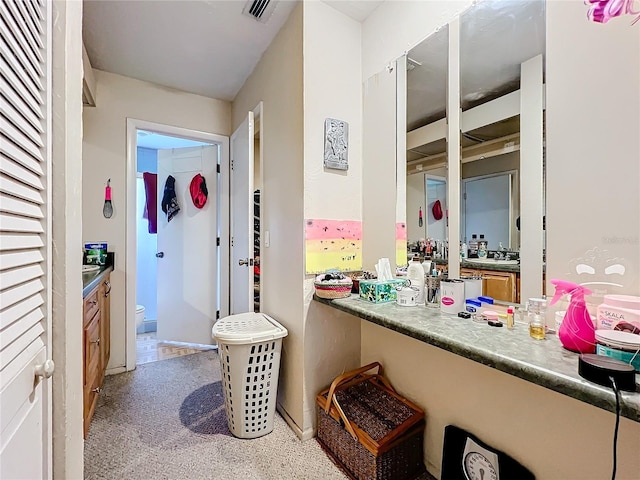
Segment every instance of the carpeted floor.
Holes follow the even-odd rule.
[[[220,377],[219,361],[215,352],[209,351],[138,366],[135,371],[107,377],[96,410],[85,445],[85,479],[145,480],[150,479],[217,479],[232,480],[305,479],[347,479],[321,449],[315,440],[302,443],[279,415],[274,418],[274,432],[258,439],[243,440],[232,437],[227,427]]]

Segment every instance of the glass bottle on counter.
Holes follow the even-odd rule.
[[[538,340],[542,340],[545,339],[546,322],[546,299],[538,298],[530,298],[528,301],[528,308],[527,315],[529,326],[529,332],[531,337]]]

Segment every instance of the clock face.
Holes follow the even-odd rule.
[[[498,478],[497,472],[495,468],[488,458],[481,453],[477,452],[468,452],[464,459],[464,470],[465,474],[469,480],[497,480]]]

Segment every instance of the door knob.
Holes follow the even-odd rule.
[[[35,375],[39,377],[46,378],[50,378],[53,374],[55,369],[55,365],[52,360],[48,359],[42,364],[36,365],[35,370]]]
[[[240,259],[238,263],[240,266],[244,266],[245,265],[249,266],[253,265],[253,259]]]
[[[164,252],[157,252],[155,256],[159,258],[163,258],[164,256]]]

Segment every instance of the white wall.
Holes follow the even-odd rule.
[[[125,262],[126,188],[126,118],[132,118],[224,135],[230,135],[231,106],[229,102],[186,93],[94,69],[97,83],[97,106],[84,110],[83,167],[82,183],[83,187],[83,240],[103,240],[109,243],[109,250],[115,252],[115,268],[111,275],[111,282],[113,286],[111,301],[111,357],[108,368],[125,366],[125,281],[136,279],[127,275],[124,269]],[[114,212],[110,219],[105,219],[102,214],[104,187],[110,177]]]
[[[361,68],[361,24],[344,15],[323,2],[309,1],[304,3],[303,30],[304,86],[304,219],[362,220],[362,99]],[[304,369],[303,430],[305,438],[311,435],[316,423],[315,395],[344,371],[358,366],[360,343],[359,322],[342,313],[313,302],[313,276],[305,280],[304,305]],[[324,121],[329,116],[349,123],[348,152],[348,171],[325,169],[323,165],[324,139]]]
[[[546,121],[547,171],[546,177],[547,267],[547,282],[553,278],[564,278],[576,281],[606,281],[624,284],[620,289],[594,285],[597,290],[609,289],[611,293],[640,294],[640,118],[640,25],[631,26],[632,16],[627,15],[613,19],[604,25],[586,21],[586,7],[580,2],[554,2],[547,2]],[[623,277],[602,274],[606,264],[623,263],[627,271]],[[591,264],[597,273],[587,280],[576,275],[575,268],[577,263]]]
[[[426,199],[425,186],[425,174],[415,174],[407,176],[406,187],[406,213],[407,239],[409,243],[413,243],[422,238],[426,238],[427,222],[426,214],[427,210],[425,203]],[[422,208],[423,216],[423,225],[421,228],[418,221],[420,208]]]
[[[261,196],[261,227],[270,232],[271,246],[267,249],[261,241],[261,310],[285,325],[289,333],[283,342],[278,400],[281,410],[301,428],[303,424],[303,353],[304,323],[303,300],[304,256],[303,185],[303,112],[302,3],[292,13],[243,86],[233,102],[233,124],[236,128],[251,111],[263,100],[263,110],[261,122],[261,141],[263,145],[263,182]]]
[[[363,81],[384,69],[387,63],[395,60],[416,45],[439,27],[445,24],[457,14],[471,5],[471,0],[418,0],[396,1],[392,0],[383,2],[365,21],[362,26],[362,77]]]

